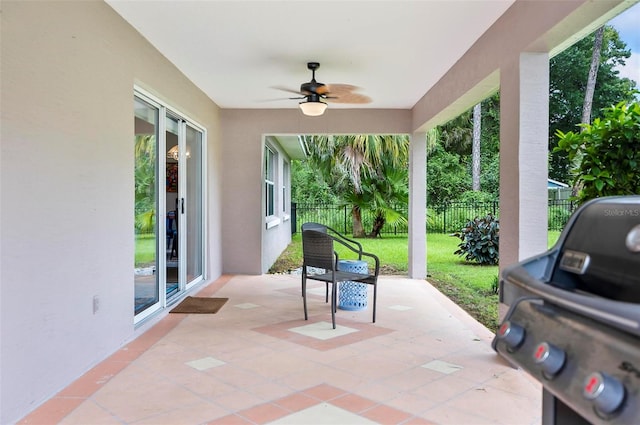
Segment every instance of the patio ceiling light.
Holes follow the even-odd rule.
[[[173,159],[177,161],[179,158],[178,145],[175,145],[167,151],[167,158],[169,159]]]
[[[319,101],[307,101],[305,102],[299,102],[299,106],[302,111],[304,115],[311,116],[321,116],[327,108],[327,104],[323,102]]]
[[[178,145],[174,145],[174,146],[170,148],[167,152],[167,159],[172,159],[178,161],[179,159],[179,154]],[[185,156],[186,156],[188,160],[190,157],[190,150],[187,148]]]

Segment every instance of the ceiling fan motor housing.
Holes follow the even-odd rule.
[[[322,96],[316,93],[310,93],[306,95],[306,102],[322,102]]]
[[[311,95],[315,94],[322,95],[328,93],[328,87],[323,83],[317,82],[315,79],[315,72],[321,65],[317,62],[308,62],[307,65],[308,69],[312,71],[312,78],[310,82],[305,83],[301,84],[300,88],[300,92],[306,95]]]
[[[305,83],[301,84],[300,88],[300,92],[306,95],[316,94],[320,95],[328,92],[327,86],[323,83],[316,82],[314,78],[312,81]]]

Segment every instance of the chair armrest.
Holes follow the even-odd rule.
[[[373,275],[377,277],[379,274],[380,265],[380,261],[378,257],[374,254],[362,251],[361,254],[364,256],[370,257],[374,260],[375,266],[375,270],[373,274]]]
[[[347,242],[357,247],[357,249],[352,248],[354,247],[348,247],[351,249],[355,252],[360,253],[363,249],[361,243],[353,239],[347,237],[331,227],[325,226],[328,231],[331,231],[332,235],[330,236],[333,236],[335,240],[339,240],[343,245],[348,246],[345,242]]]
[[[358,254],[360,261],[362,258],[362,256],[366,256],[372,258],[375,264],[375,270],[374,275],[377,276],[379,275],[380,261],[378,257],[374,254],[367,252],[363,251],[359,242],[360,249],[355,248],[346,242],[332,235],[329,235],[334,241],[339,243],[346,247],[352,251]],[[336,268],[337,266],[338,258],[338,254],[334,250],[334,254],[336,259]]]

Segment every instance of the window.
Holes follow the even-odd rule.
[[[285,161],[283,165],[282,193],[282,211],[285,215],[289,209],[288,207],[289,199],[287,191],[288,187],[287,187],[290,177],[290,163]]]
[[[267,217],[275,215],[275,177],[276,159],[276,155],[267,145],[265,149],[265,214]]]

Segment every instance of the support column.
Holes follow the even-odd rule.
[[[547,249],[547,227],[548,205],[547,185],[548,171],[548,147],[549,57],[547,53],[523,53],[501,69],[500,84],[500,246],[500,269],[513,263],[543,252]],[[507,299],[500,300],[509,304],[512,300]]]
[[[422,132],[411,134],[410,144],[409,161],[409,204],[408,271],[409,277],[415,279],[425,279],[427,275],[426,248],[426,133]]]

